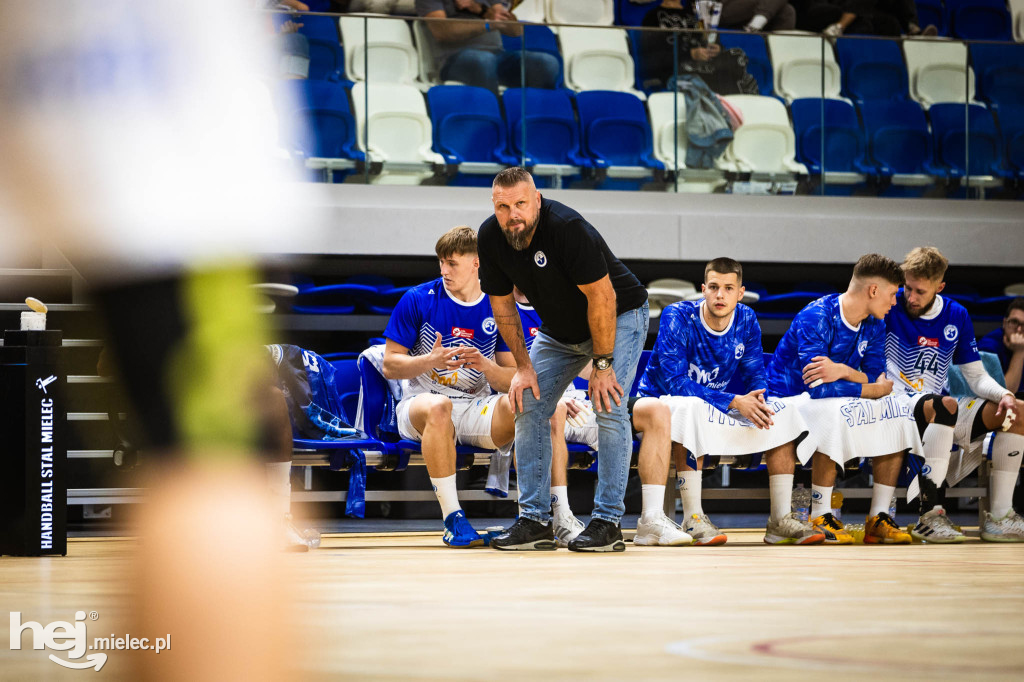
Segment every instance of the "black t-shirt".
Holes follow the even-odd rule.
[[[611,252],[601,235],[576,211],[556,201],[542,198],[538,225],[529,246],[522,251],[517,251],[508,244],[494,215],[484,221],[478,232],[479,272],[482,289],[486,294],[502,296],[512,293],[513,283],[527,296],[542,321],[541,331],[563,343],[581,343],[591,338],[587,315],[588,307],[587,298],[577,285],[591,284],[608,274],[616,294],[618,315],[641,306],[647,299],[646,291],[637,278]]]

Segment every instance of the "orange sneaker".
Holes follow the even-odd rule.
[[[842,523],[830,512],[822,515],[812,520],[812,524],[815,531],[823,534],[825,538],[823,544],[841,545],[854,544],[854,538],[845,529]]]
[[[886,512],[882,512],[877,515],[867,518],[865,524],[865,533],[863,543],[868,544],[911,544],[912,536],[896,525],[892,518]]]

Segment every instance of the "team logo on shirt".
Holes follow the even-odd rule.
[[[528,331],[529,335],[532,337],[536,336],[539,330],[537,327],[530,327]]]
[[[496,322],[493,317],[488,317],[483,320],[482,324],[482,328],[485,333],[489,334],[493,334],[497,330],[497,326]]]
[[[745,347],[743,343],[736,344],[734,355],[735,359],[740,360],[743,356],[745,351]]]
[[[860,356],[864,355],[868,346],[868,341],[864,340],[859,343],[858,348],[858,352]]]
[[[919,336],[917,342],[919,347],[923,347],[936,348],[939,346],[939,339],[935,338],[930,338],[922,336]]]
[[[958,335],[958,331],[955,325],[949,324],[944,329],[944,335],[947,341],[955,341]]]
[[[545,267],[547,263],[547,258],[543,251],[537,251],[534,255],[534,261],[538,267]]]
[[[457,327],[452,327],[451,334],[454,338],[473,339],[474,337],[474,329],[469,329]]]
[[[717,366],[709,372],[704,370],[691,362],[687,375],[689,379],[703,385],[706,385],[714,381],[718,377],[719,369]]]

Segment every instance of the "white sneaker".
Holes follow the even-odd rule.
[[[911,531],[912,537],[917,540],[932,543],[959,543],[965,540],[966,536],[953,525],[942,507],[938,507],[920,516],[919,520]]]
[[[576,538],[584,529],[584,525],[570,512],[556,514],[553,519],[554,533],[558,547],[567,547],[569,542]]]
[[[996,542],[1024,542],[1024,519],[1013,508],[1001,519],[995,520],[988,511],[981,531],[981,540]]]
[[[822,532],[816,531],[810,522],[801,520],[796,512],[792,512],[778,520],[769,519],[764,540],[765,544],[795,544],[800,545],[819,544],[825,541],[825,536]]]
[[[634,545],[659,546],[676,546],[692,544],[693,538],[683,530],[663,513],[654,513],[649,520],[642,516],[639,521],[636,534],[633,540]]]
[[[706,514],[693,514],[683,522],[682,529],[692,537],[694,545],[720,545],[725,544],[727,540],[727,536],[718,529],[710,520]]]

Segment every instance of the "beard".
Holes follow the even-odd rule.
[[[935,297],[927,306],[922,306],[913,311],[908,305],[906,308],[907,315],[912,319],[917,319],[928,313],[934,306],[936,299]]]
[[[503,226],[501,229],[509,245],[516,251],[522,251],[528,247],[536,230],[539,220],[539,214],[536,219],[525,229],[519,232],[514,232]]]

